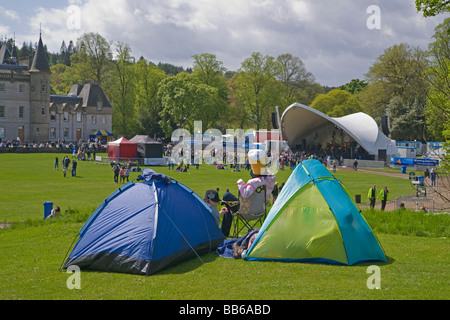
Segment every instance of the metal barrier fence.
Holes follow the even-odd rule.
[[[424,197],[399,197],[395,199],[395,210],[399,210],[403,208],[406,209],[418,211],[432,212],[433,214],[435,211],[435,206],[434,199],[432,199]]]

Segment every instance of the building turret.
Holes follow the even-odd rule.
[[[43,44],[41,34],[40,36],[38,44],[32,65],[29,71],[30,75],[30,140],[36,142],[49,140],[49,123],[50,117],[49,113],[50,101],[50,77],[51,73],[48,62],[46,51]]]

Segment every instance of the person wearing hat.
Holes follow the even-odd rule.
[[[221,200],[217,191],[215,190],[207,190],[205,194],[204,199],[205,203],[210,207],[214,215],[217,224],[220,225],[220,216],[228,212],[227,208],[223,207],[220,212],[218,211],[217,206]]]
[[[266,187],[266,200],[270,201],[272,192],[274,188],[276,179],[275,175],[268,170],[266,166],[267,162],[267,157],[264,150],[258,149],[254,149],[249,151],[248,155],[249,161],[252,169],[251,173],[252,177],[246,184],[241,178],[237,182],[238,188],[240,193],[243,198],[248,198],[259,187],[265,185]]]

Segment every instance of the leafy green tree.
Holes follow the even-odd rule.
[[[434,40],[429,46],[428,57],[430,66],[426,72],[425,75],[430,88],[428,95],[428,101],[425,113],[427,116],[428,131],[434,139],[439,141],[450,140],[450,49],[449,45],[450,41],[450,18],[447,18],[443,23],[436,27],[434,36]]]
[[[274,109],[273,108],[279,104],[282,91],[281,83],[275,78],[280,74],[282,67],[280,63],[270,56],[263,56],[258,52],[254,52],[250,58],[245,59],[234,78],[232,90],[232,98],[236,99],[236,104],[243,108],[248,118],[251,118],[258,131],[262,125],[266,125],[268,129],[271,125],[270,114]]]
[[[368,85],[366,81],[357,79],[353,79],[348,83],[339,87],[339,89],[344,90],[352,94],[355,94],[359,92]]]
[[[121,42],[116,43],[116,59],[114,62],[114,68],[112,72],[114,81],[109,82],[110,94],[110,99],[114,107],[113,112],[113,130],[116,134],[131,135],[137,133],[137,128],[136,113],[134,107],[134,90],[135,86],[133,72],[133,59],[131,55],[131,49],[128,45]]]
[[[448,0],[415,0],[416,8],[418,12],[423,12],[423,16],[426,17],[435,16],[442,13],[446,12],[450,12],[450,1]]]
[[[158,92],[158,98],[163,108],[160,113],[161,119],[159,123],[166,136],[170,137],[174,129],[183,128],[193,132],[194,127],[194,121],[202,121],[204,127],[209,127],[219,117],[221,110],[216,106],[220,99],[217,88],[212,87],[202,83],[199,83],[198,79],[191,74],[183,72],[174,76],[170,76],[161,81]]]
[[[205,53],[201,54],[197,54],[193,56],[194,60],[192,76],[200,83],[217,89],[219,99],[213,102],[217,105],[213,106],[221,111],[217,114],[218,118],[208,121],[210,125],[214,125],[214,127],[223,130],[225,129],[228,122],[225,116],[228,111],[228,90],[226,78],[224,76],[226,69],[221,61],[218,61],[214,54]]]
[[[391,127],[390,130],[392,139],[403,141],[412,141],[416,140],[421,141],[425,140],[424,133],[425,135],[425,120],[424,113],[425,101],[418,98],[405,102],[401,97],[394,97],[389,104],[390,118]]]
[[[316,98],[310,106],[310,107],[315,109],[332,117],[341,117],[350,114],[361,112],[362,108],[360,104],[353,95],[346,91],[338,89],[334,89],[326,94],[319,94]]]
[[[77,82],[94,81],[103,83],[110,74],[111,69],[113,68],[112,61],[112,52],[110,43],[98,33],[85,33],[78,39],[76,52],[71,55],[71,68],[67,70],[69,71],[72,79]]]
[[[73,83],[68,79],[67,78],[66,71],[68,67],[66,65],[62,64],[56,64],[50,67],[51,73],[51,92],[52,94],[61,95],[66,95],[70,89]]]
[[[303,62],[299,57],[295,57],[290,54],[282,54],[277,57],[277,61],[282,66],[281,71],[277,77],[282,82],[285,87],[285,94],[283,104],[288,105],[297,102],[309,105],[312,101],[310,98],[310,94],[314,92],[315,85],[315,80],[313,74],[307,71]]]
[[[166,76],[165,72],[153,64],[148,62],[144,59],[140,59],[134,66],[135,86],[135,107],[138,117],[137,117],[142,131],[151,136],[155,135],[162,136],[163,134],[159,124],[161,118],[159,113],[161,112],[161,104],[157,97],[159,86],[159,84]]]
[[[385,114],[385,109],[393,97],[400,97],[407,101],[412,100],[417,97],[421,99],[426,96],[428,87],[423,74],[427,67],[427,61],[424,52],[418,48],[411,48],[406,44],[399,44],[386,49],[384,53],[380,55],[371,67],[366,75],[369,85],[364,88],[357,96],[365,111],[379,122],[380,116]]]

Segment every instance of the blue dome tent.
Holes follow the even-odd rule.
[[[79,238],[62,268],[66,269],[73,265],[85,269],[101,271],[149,275],[169,266],[197,256],[201,260],[200,255],[214,251],[224,238],[209,208],[198,195],[182,184],[150,169],[145,169],[139,179],[144,181],[139,183],[133,181],[120,188],[107,198],[94,212],[78,233]]]

